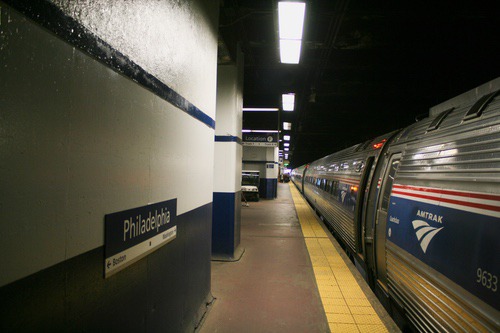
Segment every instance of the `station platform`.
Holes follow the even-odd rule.
[[[397,327],[338,244],[297,190],[292,183],[278,183],[278,199],[250,202],[248,207],[243,206],[241,216],[241,245],[245,251],[239,262],[212,262],[212,293],[215,299],[198,330],[202,333],[221,332],[400,332]]]

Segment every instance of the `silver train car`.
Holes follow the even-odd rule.
[[[401,130],[393,132],[325,157],[292,171],[292,180],[343,246],[365,277],[377,296],[401,328],[423,332],[500,332],[500,168],[500,78],[490,82],[431,109],[429,117]]]
[[[303,185],[303,181],[304,181],[303,177],[305,170],[307,167],[307,165],[302,165],[304,166],[301,166],[292,170],[291,173],[291,180],[295,185],[298,189],[302,191]]]

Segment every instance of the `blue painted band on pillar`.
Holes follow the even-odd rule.
[[[234,255],[234,252],[240,243],[241,205],[241,192],[232,193],[214,192],[213,195],[213,204],[212,233],[212,254],[225,255],[230,257]]]
[[[260,179],[259,192],[259,196],[262,198],[268,199],[272,199],[277,197],[277,189],[278,185],[277,178],[262,178]]]
[[[242,144],[242,139],[238,137],[234,136],[228,135],[226,136],[215,136],[215,142],[235,142],[239,144]]]

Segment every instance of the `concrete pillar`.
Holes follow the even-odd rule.
[[[243,95],[243,76],[242,57],[240,55],[237,64],[218,65],[216,119],[215,142],[214,177],[213,210],[212,237],[212,259],[233,261],[240,258],[243,252],[240,243],[241,199],[241,173],[242,149],[241,140]]]
[[[266,193],[266,198],[277,198],[277,187],[279,171],[279,158],[278,154],[279,148],[277,147],[271,147],[266,149],[267,160],[266,165],[265,179]]]
[[[92,0],[91,6],[85,1],[38,1],[0,0],[0,254],[0,332],[195,332],[211,299],[211,241],[218,30],[219,1],[128,1]],[[139,220],[149,224],[149,214],[157,216],[155,228],[139,228]],[[133,223],[138,227],[126,235],[126,225]]]
[[[243,170],[256,170],[260,172],[260,176],[259,197],[267,199],[273,199],[277,197],[277,186],[279,170],[279,164],[278,147],[273,146],[259,145],[253,143],[249,146],[244,146],[243,153]],[[267,134],[263,134],[264,138]]]

